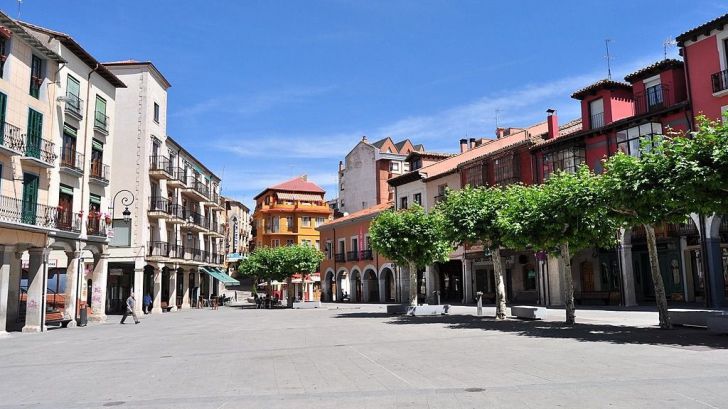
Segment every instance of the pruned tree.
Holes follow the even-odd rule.
[[[605,207],[599,177],[595,175],[585,166],[581,166],[575,173],[557,172],[551,175],[545,184],[536,186],[513,185],[506,189],[507,203],[500,213],[499,221],[510,233],[504,237],[507,247],[540,249],[561,256],[559,273],[567,324],[573,325],[575,321],[574,288],[571,262],[572,254],[590,247],[612,247],[616,242],[617,223],[609,217],[609,213]]]
[[[408,209],[398,211],[390,210],[379,214],[372,222],[369,229],[372,247],[377,252],[398,264],[408,266],[409,272],[409,288],[410,306],[417,306],[417,270],[433,263],[447,260],[449,254],[452,249],[451,243],[444,238],[442,216],[437,212],[427,213],[419,206],[415,205]]]
[[[499,221],[499,213],[507,204],[507,199],[502,188],[496,187],[483,187],[473,188],[467,185],[464,189],[457,191],[448,191],[445,200],[438,205],[437,209],[443,216],[443,228],[446,240],[457,245],[464,245],[480,243],[492,253],[496,291],[496,319],[506,319],[506,297],[503,277],[504,275],[501,251],[508,232]]]

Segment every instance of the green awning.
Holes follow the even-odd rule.
[[[68,136],[77,137],[77,129],[65,123],[64,124],[64,133],[70,135]]]
[[[100,205],[101,203],[101,198],[99,195],[91,194],[90,194],[89,198],[89,202],[91,203]]]
[[[101,141],[94,139],[92,139],[92,149],[103,151],[103,145]]]
[[[201,271],[218,280],[225,285],[239,285],[240,283],[238,280],[234,279],[228,275],[224,272],[214,267],[207,266],[205,267],[200,267]]]
[[[61,184],[60,185],[60,193],[61,193],[73,196],[73,188],[69,186]]]

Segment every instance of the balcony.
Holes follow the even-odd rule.
[[[371,249],[367,250],[362,250],[360,256],[360,260],[373,260],[373,253]]]
[[[92,161],[90,169],[90,182],[95,182],[106,187],[109,183],[110,171],[110,166],[104,164],[100,161]]]
[[[158,180],[172,178],[174,174],[174,168],[171,163],[169,158],[162,156],[150,156],[150,162],[149,175],[153,178]]]
[[[162,260],[167,258],[170,256],[169,245],[166,241],[149,241],[147,244],[147,258],[151,260]]]
[[[167,208],[167,216],[168,214],[167,223],[170,224],[182,224],[186,223],[185,210],[183,206],[175,203],[168,203]]]
[[[219,194],[213,189],[209,189],[208,198],[210,200],[207,200],[206,205],[208,205],[213,208],[222,209],[220,210],[224,209],[224,205],[221,203]]]
[[[9,155],[17,155],[22,154],[25,150],[25,137],[21,132],[20,128],[6,122],[2,124],[3,128],[0,134],[0,151],[2,151]]]
[[[190,194],[198,200],[204,202],[209,202],[209,188],[202,181],[198,179],[194,176],[189,176],[187,179],[186,188],[182,191]]]
[[[601,113],[592,114],[590,117],[590,129],[597,129],[603,127],[605,124],[604,112],[599,112]]]
[[[184,259],[185,251],[185,250],[184,246],[179,245],[175,245],[170,243],[168,246],[169,251],[168,254],[168,258],[177,259]]]
[[[56,220],[55,228],[62,231],[70,232],[79,234],[81,231],[82,214],[72,212],[71,209],[64,209],[60,207],[58,209],[58,216]]]
[[[669,89],[667,86],[660,84],[645,89],[645,91],[635,95],[635,111],[636,115],[644,114],[665,108],[671,105]]]
[[[172,166],[171,167],[172,163],[170,163],[170,176],[167,180],[167,186],[173,188],[186,188],[186,178],[185,173],[183,168],[179,168]]]
[[[66,94],[65,113],[72,117],[76,118],[77,120],[81,120],[83,117],[83,99],[76,95],[68,91]]]
[[[99,132],[105,135],[109,135],[109,123],[110,117],[103,112],[96,111],[94,121],[94,130]]]
[[[57,157],[54,151],[55,147],[54,143],[36,136],[27,136],[27,140],[25,146],[24,156],[21,157],[21,161],[31,162],[38,166],[45,168],[53,168]]]
[[[62,172],[68,174],[72,176],[79,177],[83,176],[84,166],[84,154],[79,153],[69,146],[65,146],[61,151],[60,170]]]
[[[203,257],[201,249],[189,247],[185,247],[184,250],[184,259],[196,262],[203,262]]]
[[[346,255],[346,261],[358,261],[359,259],[359,252],[357,251],[348,251]]]
[[[55,228],[58,215],[58,208],[52,207],[35,203],[25,202],[21,199],[17,199],[5,196],[0,196],[0,222],[14,223],[45,228]]]
[[[346,262],[345,253],[341,252],[343,253],[336,253],[334,257],[334,260],[337,262]]]
[[[724,91],[728,90],[728,70],[724,70],[713,74],[711,76],[712,89],[714,94],[721,93]]]
[[[206,230],[205,223],[205,217],[201,214],[196,212],[186,211],[185,214],[186,218],[186,222],[185,227],[189,228],[189,229],[197,232],[201,232]]]
[[[106,218],[102,216],[100,212],[94,213],[89,213],[87,221],[87,235],[91,236],[102,237],[107,237],[107,223]]]
[[[168,199],[156,197],[149,197],[149,203],[148,214],[150,218],[161,218],[166,219],[169,215],[169,203]]]

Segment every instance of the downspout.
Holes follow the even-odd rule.
[[[90,79],[93,73],[99,69],[100,65],[98,62],[95,67],[91,70],[87,76],[87,81],[86,104],[87,102],[85,121],[83,141],[84,172],[84,174],[91,170],[86,168],[87,141],[88,137],[88,132],[89,120],[93,121],[94,119],[89,116],[89,108],[91,105],[89,100],[90,96],[91,86]],[[81,182],[81,210],[83,212],[85,188],[88,183],[87,179]],[[86,230],[84,228],[84,219],[82,216],[82,220],[81,227],[82,229],[81,234],[83,235]]]
[[[682,56],[684,60],[685,74],[688,102],[688,109],[692,114],[692,91],[691,87],[689,67],[688,58],[686,50],[684,46],[682,46],[680,51]],[[685,113],[688,126],[688,131],[692,131],[693,129],[692,121],[691,120],[686,109]]]

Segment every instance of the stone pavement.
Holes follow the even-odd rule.
[[[0,339],[0,408],[94,408],[98,407],[143,408],[472,408],[476,407],[673,408],[728,408],[728,337],[713,335],[695,328],[664,331],[647,326],[657,318],[651,312],[577,311],[577,319],[584,323],[568,329],[560,324],[564,311],[550,311],[549,322],[503,321],[469,315],[475,308],[454,307],[455,315],[442,317],[387,317],[382,305],[325,304],[324,310],[263,310],[228,308],[184,311],[142,317],[142,324],[120,325],[114,316],[105,324],[81,328],[53,330],[43,334],[13,334]]]

